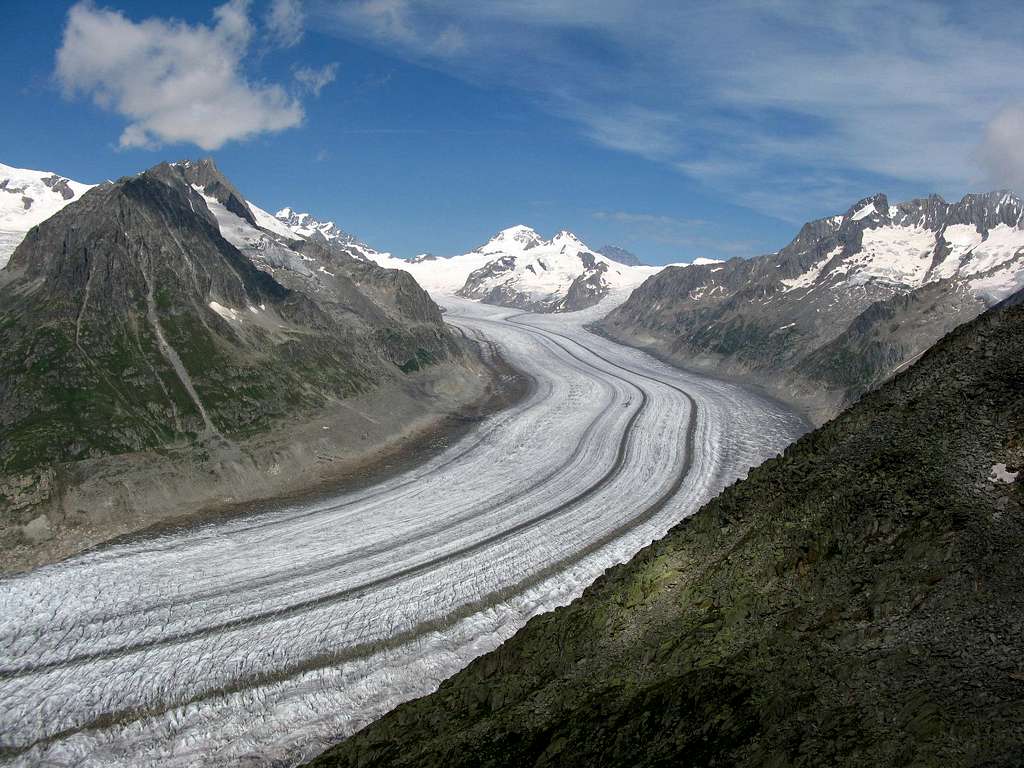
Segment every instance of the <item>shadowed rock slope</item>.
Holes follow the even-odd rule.
[[[0,276],[0,470],[19,471],[41,464],[142,449],[214,433],[232,435],[269,427],[275,419],[358,393],[423,362],[445,358],[454,348],[436,307],[409,276],[320,250],[335,271],[316,284],[302,285],[285,270],[262,269],[223,237],[202,196],[183,180],[178,183],[165,165],[152,171],[98,187],[30,232]],[[205,176],[218,191],[227,185]],[[300,247],[310,252],[319,246],[306,242]],[[233,193],[224,198],[244,206]]]
[[[314,762],[318,766],[877,766],[881,765],[1014,766],[1024,765],[1024,495],[1016,476],[1024,462],[1024,309],[1018,304],[993,310],[953,332],[907,371],[757,469],[624,565],[611,569],[570,606],[534,619],[512,639],[443,684],[437,693],[404,705]]]

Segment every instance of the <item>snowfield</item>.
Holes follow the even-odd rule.
[[[92,187],[60,176],[51,172],[39,171],[17,168],[0,163],[0,268],[6,265],[11,255],[30,229],[39,224],[78,198]]]
[[[120,543],[0,583],[0,765],[156,766],[293,765],[358,729],[403,701],[425,694],[477,656],[494,648],[534,615],[571,601],[603,570],[628,558],[747,470],[795,439],[804,423],[780,407],[731,385],[685,373],[587,332],[582,326],[609,307],[571,315],[539,316],[447,298],[449,322],[533,377],[533,387],[522,403],[487,419],[429,462],[374,486],[171,534]]]

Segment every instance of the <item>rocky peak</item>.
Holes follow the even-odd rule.
[[[544,241],[538,233],[530,227],[525,225],[516,225],[499,232],[489,239],[487,243],[477,249],[478,252],[487,253],[510,249],[521,251],[542,245]]]
[[[334,221],[322,221],[307,212],[297,212],[287,207],[280,210],[275,214],[276,218],[299,235],[303,237],[311,237],[317,233],[329,242],[336,242],[343,245],[358,245],[365,249],[369,248],[354,236],[336,225]]]
[[[551,245],[563,252],[577,252],[583,249],[587,249],[587,247],[573,232],[566,230],[560,230],[551,241]]]
[[[973,224],[978,231],[985,234],[1001,224],[1013,228],[1022,228],[1022,202],[1018,196],[1006,190],[1001,190],[979,194],[967,194],[957,203],[949,207],[944,224]]]
[[[627,250],[618,246],[612,245],[605,245],[596,250],[598,253],[608,259],[627,266],[640,266],[641,264],[639,257]]]
[[[244,197],[220,170],[212,158],[205,158],[197,161],[187,160],[171,163],[162,163],[146,172],[153,174],[167,182],[179,180],[189,185],[201,188],[205,194],[214,198],[228,210],[243,219],[254,227],[259,226]]]

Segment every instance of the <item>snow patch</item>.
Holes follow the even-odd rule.
[[[241,314],[239,310],[222,305],[215,301],[211,301],[208,306],[211,309],[223,318],[227,320],[242,323]]]
[[[1015,482],[1020,472],[1010,472],[1005,463],[998,463],[992,466],[989,481],[995,483],[1010,484]]]
[[[842,246],[837,246],[820,260],[814,264],[806,271],[795,278],[787,279],[782,279],[780,282],[784,285],[787,292],[796,289],[809,287],[816,282],[827,264],[842,251]]]
[[[873,202],[870,202],[851,215],[851,220],[854,221],[860,220],[876,212],[875,206]]]

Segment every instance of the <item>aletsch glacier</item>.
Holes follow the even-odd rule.
[[[0,583],[0,723],[2,764],[151,765],[293,764],[367,723],[404,700],[427,693],[473,658],[495,647],[537,613],[570,601],[609,565],[624,561],[731,481],[792,440],[805,426],[784,409],[730,385],[679,371],[582,330],[599,308],[563,316],[529,315],[451,298],[448,318],[466,333],[495,345],[507,360],[534,378],[532,394],[515,407],[489,418],[430,462],[369,489],[178,533],[109,547]]]
[[[806,425],[782,407],[729,384],[679,371],[584,330],[659,268],[615,266],[567,232],[546,240],[524,226],[504,230],[475,251],[448,259],[399,260],[365,245],[333,225],[286,209],[274,216],[246,202],[255,225],[203,194],[223,235],[255,264],[272,263],[305,275],[325,272],[325,266],[288,248],[294,237],[342,242],[356,258],[410,271],[447,308],[450,323],[533,378],[534,388],[523,402],[480,423],[457,443],[424,464],[375,486],[164,536],[117,544],[0,583],[0,765],[294,765],[406,700],[427,693],[473,658],[495,647],[536,614],[572,600],[609,565],[621,562],[716,494],[719,489],[790,442]],[[923,244],[887,226],[870,227],[853,261],[870,285],[891,277],[922,279]],[[1020,228],[982,230],[958,224],[943,229],[952,260],[969,264],[997,245],[1007,281],[1019,281]],[[582,311],[550,316],[479,304],[450,296],[470,283],[481,288],[471,294],[552,310],[578,280],[601,302]],[[782,285],[810,290],[827,270],[819,258]],[[39,174],[40,200],[50,191],[55,211],[66,199],[59,176]],[[883,207],[863,205],[849,218],[874,224]],[[11,236],[22,234],[27,221],[12,218]],[[249,310],[217,305],[234,320]],[[721,267],[705,269],[711,281]]]

